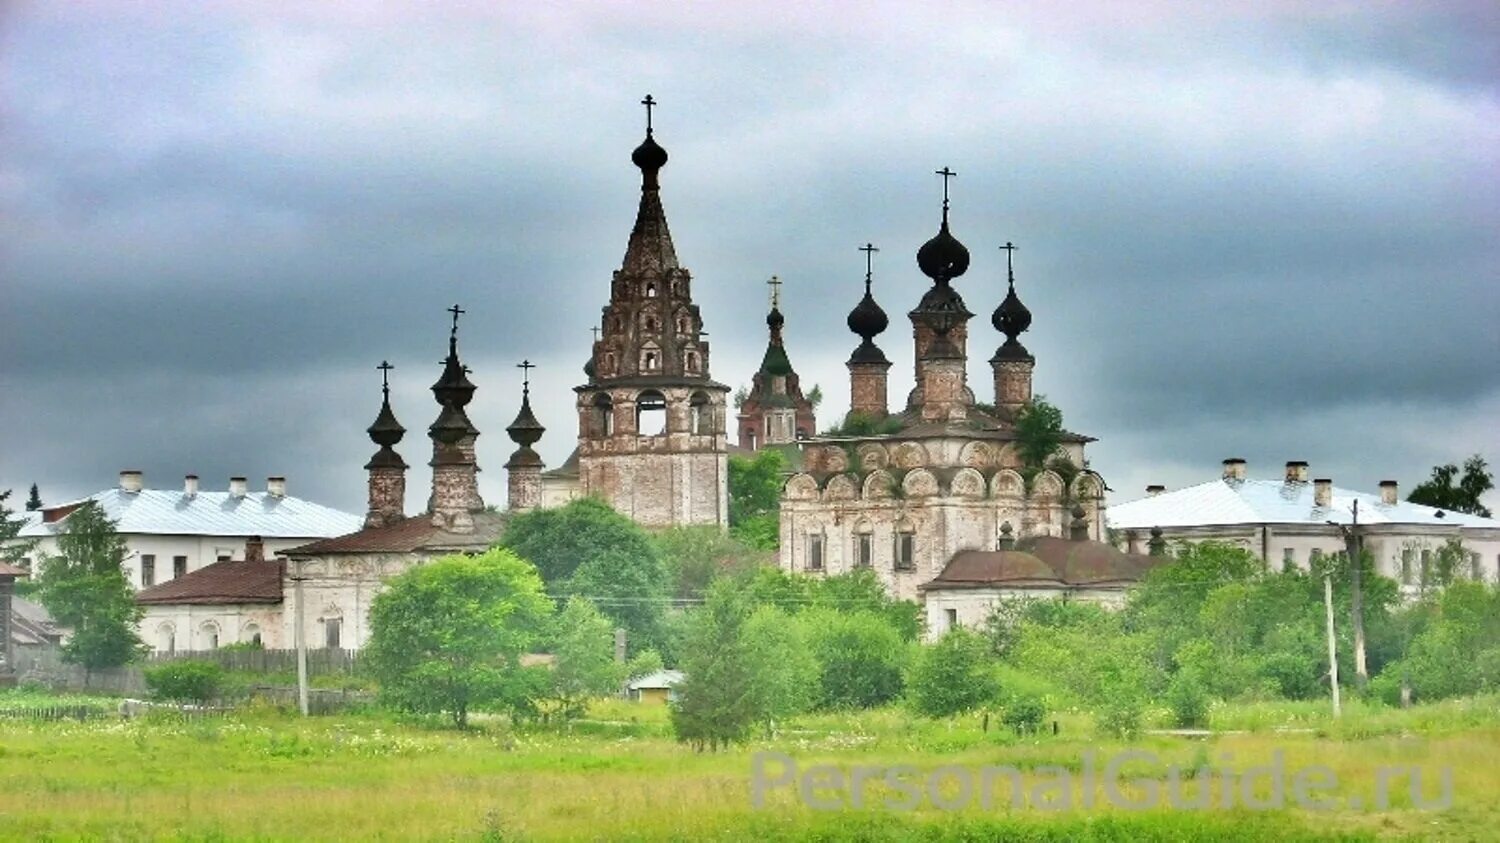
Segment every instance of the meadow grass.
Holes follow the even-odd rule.
[[[696,753],[672,740],[664,708],[613,701],[593,706],[587,719],[566,729],[517,729],[490,717],[464,733],[375,713],[303,720],[270,708],[252,708],[223,718],[190,720],[169,716],[76,723],[0,722],[0,838],[8,840],[438,839],[443,840],[580,839],[933,840],[1147,840],[1494,839],[1500,826],[1500,707],[1492,696],[1402,711],[1352,707],[1340,723],[1296,704],[1216,709],[1214,720],[1262,727],[1198,740],[1149,735],[1129,744],[1096,736],[1086,712],[1060,715],[1061,734],[1018,737],[971,717],[931,722],[898,708],[801,717],[728,752]],[[817,811],[800,804],[785,787],[770,794],[764,809],[751,807],[750,780],[755,752],[770,751],[791,757],[799,767],[909,764],[924,772],[943,766],[1009,765],[1022,771],[1028,788],[1061,770],[1077,772],[1090,751],[1101,757],[1127,749],[1150,752],[1157,760],[1127,766],[1127,776],[1160,783],[1168,765],[1218,764],[1242,770],[1283,754],[1287,767],[1317,763],[1336,771],[1343,793],[1371,797],[1382,765],[1452,766],[1456,772],[1452,807],[1423,811],[1397,789],[1387,810],[1339,808],[1331,811],[1277,810],[1128,811],[1101,805],[1056,812],[1000,805],[949,812],[925,804],[906,812],[872,808]],[[1288,719],[1311,732],[1276,733]]]

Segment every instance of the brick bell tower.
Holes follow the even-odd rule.
[[[647,528],[707,523],[727,527],[727,465],[726,404],[730,388],[709,378],[709,344],[703,339],[700,311],[691,299],[691,274],[679,265],[660,199],[658,175],[669,159],[666,151],[654,140],[651,117],[656,102],[649,95],[641,102],[647,109],[647,138],[632,152],[632,161],[642,172],[641,201],[621,269],[613,274],[609,304],[602,309],[601,334],[593,346],[589,382],[576,388],[579,423],[579,483],[584,494],[597,496]]]

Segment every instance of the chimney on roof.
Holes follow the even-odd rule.
[[[143,487],[143,473],[139,470],[122,470],[119,474],[119,486],[122,491],[129,493],[137,493],[141,491]]]
[[[249,562],[263,562],[265,559],[264,544],[261,536],[249,536],[246,541],[244,557],[244,561]]]
[[[286,478],[283,476],[270,476],[267,480],[267,484],[266,488],[269,495],[276,498],[284,498],[286,495]]]
[[[1223,479],[1241,481],[1245,479],[1246,473],[1246,461],[1241,458],[1228,458],[1223,461]]]
[[[247,492],[247,479],[242,476],[230,477],[228,491],[230,498],[243,498]]]
[[[1314,480],[1314,502],[1316,507],[1321,508],[1327,508],[1331,506],[1332,500],[1332,480],[1327,478]]]
[[[187,497],[194,497],[198,494],[199,480],[197,475],[193,474],[189,474],[185,476],[183,494]]]
[[[1309,465],[1307,461],[1288,461],[1285,465],[1285,482],[1290,483],[1303,483],[1307,482]]]
[[[1149,496],[1156,496],[1165,492],[1165,486],[1160,484],[1153,484],[1146,487],[1146,494]]]
[[[1387,505],[1394,505],[1399,502],[1398,485],[1397,481],[1393,480],[1384,480],[1379,483],[1382,504]]]

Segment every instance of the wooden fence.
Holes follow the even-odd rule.
[[[0,708],[0,720],[50,721],[73,720],[82,721],[116,715],[114,711],[97,706],[81,705],[61,705],[57,706],[23,707],[17,708]]]
[[[171,653],[153,653],[144,660],[149,664],[185,660],[209,661],[228,671],[255,673],[295,673],[297,669],[297,651],[293,649],[221,649],[208,651],[194,651]],[[359,651],[351,650],[318,648],[306,650],[309,676],[332,674],[339,675],[356,673],[359,662]]]

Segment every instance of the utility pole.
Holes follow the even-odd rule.
[[[292,562],[296,567],[296,573],[292,578],[294,585],[295,616],[294,627],[294,640],[297,656],[298,698],[300,714],[305,717],[309,715],[309,698],[307,657],[304,624],[304,592],[303,583],[305,578],[303,574],[302,559]]]
[[[1341,714],[1340,689],[1339,684],[1332,594],[1331,569],[1324,572],[1326,622],[1329,657],[1329,674],[1332,696],[1333,711],[1335,718],[1339,718]]]
[[[1362,541],[1359,532],[1359,500],[1353,502],[1353,523],[1343,530],[1346,548],[1346,556],[1350,565],[1351,587],[1351,608],[1354,644],[1354,659],[1357,685],[1362,689],[1368,682],[1365,634],[1363,619],[1362,570]]]

